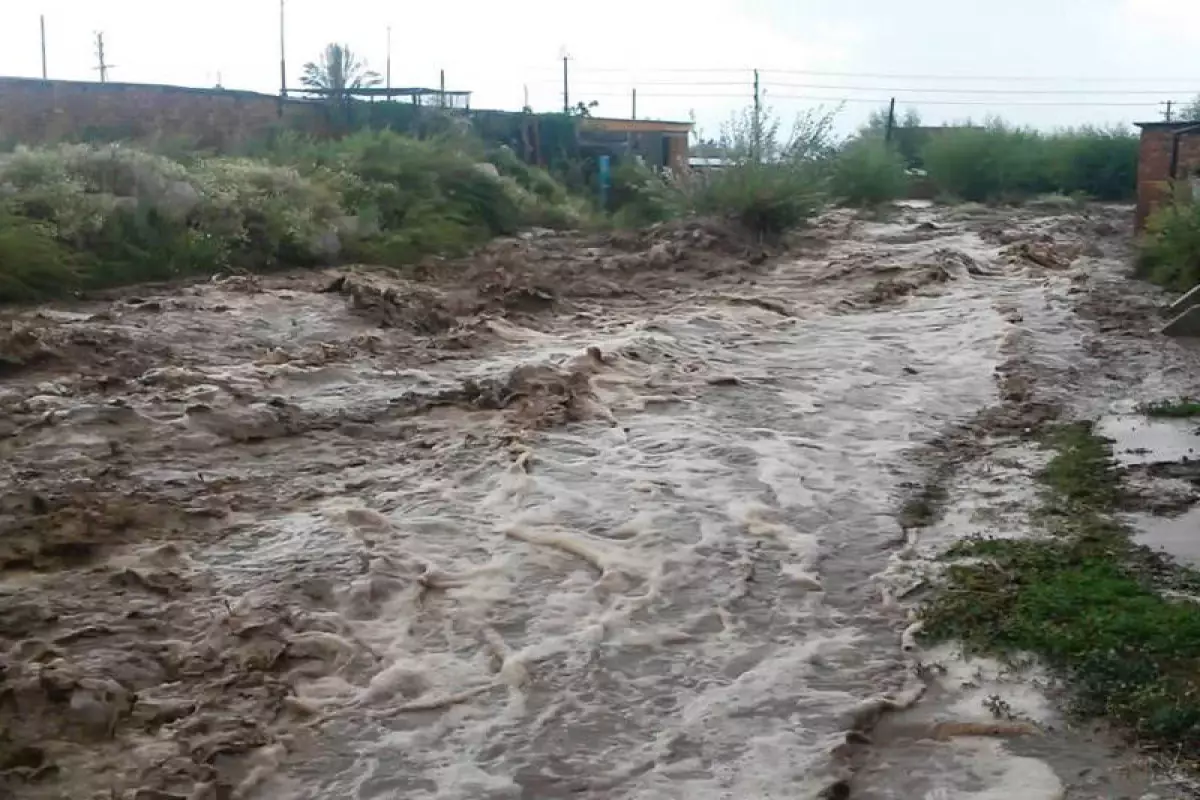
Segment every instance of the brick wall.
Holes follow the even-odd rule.
[[[1170,166],[1174,131],[1168,127],[1156,128],[1143,128],[1140,145],[1138,171],[1136,228],[1141,230],[1149,214],[1169,196]],[[1192,132],[1181,135],[1177,171],[1177,177],[1184,181],[1200,168],[1200,132]]]
[[[238,91],[138,84],[49,81],[0,77],[0,145],[43,143],[61,141],[137,139],[155,137],[185,137],[200,147],[227,148],[262,135],[281,125],[311,130],[321,124],[320,110],[310,103],[296,100],[282,101],[277,96]]]

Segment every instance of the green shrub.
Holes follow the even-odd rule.
[[[682,193],[675,186],[646,166],[633,159],[625,159],[613,170],[610,203],[616,223],[622,227],[639,227],[666,221],[682,215],[685,210]]]
[[[904,195],[907,187],[907,175],[904,161],[898,152],[879,138],[867,137],[854,140],[846,145],[834,159],[830,185],[831,194],[837,201],[856,206],[874,206],[894,201]]]
[[[4,204],[0,300],[34,299],[56,292],[209,273],[231,268],[256,270],[317,265],[355,259],[402,265],[430,253],[459,254],[494,236],[513,234],[523,225],[575,226],[587,218],[586,204],[570,195],[543,171],[523,164],[504,148],[487,154],[481,141],[456,133],[420,141],[384,130],[326,142],[284,132],[258,146],[261,157],[205,157],[197,153],[183,162],[128,146],[75,144],[15,151],[0,155],[0,198]]]
[[[1200,283],[1200,204],[1181,202],[1162,207],[1147,219],[1146,232],[1141,240],[1137,268],[1137,275],[1175,291],[1187,291]]]
[[[1122,128],[1084,128],[1045,134],[993,121],[983,127],[951,128],[928,136],[922,159],[937,193],[975,202],[996,202],[1018,200],[1041,194],[1085,195],[1100,200],[1127,200],[1135,193],[1138,140],[1134,134]]]
[[[0,303],[36,301],[62,294],[78,287],[80,280],[75,254],[56,238],[56,232],[51,224],[27,219],[0,208]]]
[[[762,236],[776,236],[805,222],[819,211],[822,205],[821,181],[814,168],[802,163],[786,162],[759,164],[745,162],[717,171],[705,180],[694,195],[694,207],[701,212],[734,218],[750,231]]]
[[[1059,132],[1047,138],[1047,145],[1051,151],[1050,159],[1057,169],[1061,192],[1068,194],[1081,193],[1100,201],[1130,201],[1135,195],[1139,145],[1139,137],[1123,127],[1114,126],[1109,128],[1087,127]]]
[[[733,116],[722,128],[719,145],[731,165],[696,178],[687,189],[691,210],[733,218],[758,236],[775,236],[801,224],[816,214],[822,207],[830,157],[836,152],[832,137],[832,114],[815,111],[798,116],[789,135],[780,134],[780,120],[768,111],[745,110]]]

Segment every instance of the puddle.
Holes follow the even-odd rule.
[[[1167,517],[1145,514],[1131,515],[1130,519],[1136,530],[1135,540],[1140,544],[1164,551],[1174,558],[1193,567],[1200,567],[1200,507],[1196,507],[1180,515],[1173,517]]]
[[[1096,428],[1097,433],[1113,440],[1114,456],[1120,464],[1127,466],[1200,458],[1200,434],[1195,420],[1153,419],[1138,415],[1120,415],[1101,418]]]

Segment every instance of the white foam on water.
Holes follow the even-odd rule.
[[[326,767],[325,789],[353,780],[358,798],[387,797],[401,784],[412,797],[509,797],[518,786],[542,786],[543,797],[580,791],[608,797],[790,797],[816,793],[839,773],[829,753],[842,739],[849,716],[875,688],[874,673],[900,663],[890,646],[864,652],[861,630],[827,605],[823,561],[847,546],[878,554],[896,526],[889,516],[907,451],[922,438],[988,403],[994,394],[989,370],[1004,329],[984,297],[918,300],[906,314],[816,319],[809,327],[780,326],[727,309],[704,318],[702,339],[710,348],[728,325],[742,342],[735,361],[771,381],[730,390],[690,387],[671,405],[623,416],[620,436],[607,426],[590,424],[548,432],[532,445],[527,464],[471,470],[453,479],[414,475],[412,490],[388,493],[390,535],[373,537],[373,549],[426,562],[463,580],[448,590],[425,593],[418,606],[400,586],[369,620],[352,620],[352,629],[385,660],[354,700],[371,714],[339,722],[355,760]],[[660,319],[653,343],[637,338],[642,361],[600,364],[594,383],[627,398],[653,388],[663,365],[682,356],[703,360],[694,336],[699,320]],[[388,711],[401,700],[438,707],[409,717]],[[331,695],[331,684],[316,681],[311,694]],[[899,370],[910,362],[926,375],[918,379]],[[831,370],[830,356],[858,368]],[[547,341],[528,336],[545,359]],[[702,404],[687,397],[711,390]]]
[[[1050,767],[1037,759],[1015,756],[1008,752],[1003,743],[987,739],[961,739],[948,746],[953,752],[952,767],[945,771],[954,776],[952,785],[933,789],[925,794],[925,800],[1031,800],[1062,800],[1065,795],[1065,786]]]

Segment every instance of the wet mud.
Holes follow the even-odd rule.
[[[1021,496],[962,498],[980,485],[963,479],[1046,420],[1072,413],[1113,414],[1133,385],[1167,394],[1196,371],[1149,334],[1155,298],[1129,292],[1120,274],[1129,246],[1128,208],[985,211],[910,207],[883,221],[832,211],[785,247],[768,250],[718,223],[667,225],[642,233],[583,237],[541,232],[494,243],[467,260],[432,260],[400,273],[362,268],[137,288],[60,307],[6,310],[0,325],[0,793],[29,798],[602,798],[1068,796],[1079,769],[1134,798],[1155,780],[1151,769],[1123,779],[1102,735],[1047,736],[1042,705],[1015,719],[965,712],[959,683],[920,669],[909,646],[908,601],[921,587],[915,528],[966,536],[987,508],[991,524],[1020,529]]]

